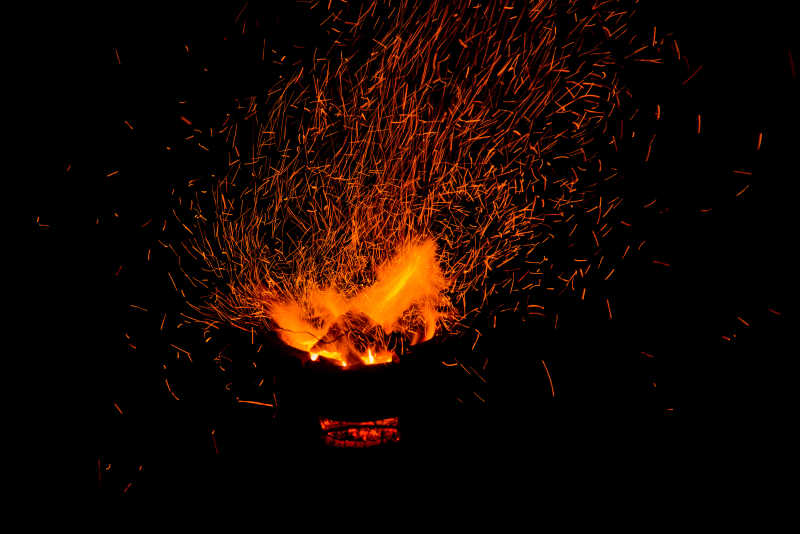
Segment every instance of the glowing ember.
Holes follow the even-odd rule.
[[[334,288],[321,289],[311,288],[301,301],[275,302],[268,305],[268,316],[274,323],[281,339],[288,345],[309,352],[312,361],[322,357],[335,360],[344,365],[351,363],[375,364],[391,362],[394,354],[387,348],[387,333],[396,332],[409,335],[411,344],[432,338],[440,312],[436,308],[442,299],[441,294],[446,287],[437,259],[433,242],[429,240],[418,244],[404,246],[393,259],[378,267],[376,282],[350,297],[342,294]]]
[[[323,434],[324,443],[329,446],[338,447],[359,448],[370,447],[398,442],[400,438],[398,431],[398,418],[394,417],[371,421],[340,421],[327,418],[320,418],[320,424]]]

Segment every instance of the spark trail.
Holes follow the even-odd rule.
[[[264,99],[253,99],[218,130],[230,148],[226,173],[197,188],[184,224],[192,236],[179,245],[191,284],[207,291],[204,300],[190,304],[192,319],[208,330],[229,324],[246,331],[275,332],[284,343],[307,353],[310,359],[329,358],[344,366],[387,362],[396,357],[398,343],[411,344],[463,330],[495,292],[531,292],[551,270],[569,286],[576,274],[550,264],[542,248],[552,241],[573,238],[577,230],[598,241],[613,229],[613,212],[622,199],[602,190],[618,173],[598,157],[598,151],[615,141],[608,124],[628,109],[629,96],[619,76],[625,62],[645,54],[627,28],[631,12],[623,2],[532,0],[525,2],[373,2],[330,9],[324,24],[334,44],[267,91]]]

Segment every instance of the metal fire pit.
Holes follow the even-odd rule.
[[[276,343],[273,347],[280,363],[278,373],[280,405],[279,416],[291,442],[297,436],[297,446],[305,446],[305,440],[316,434],[319,445],[332,448],[357,448],[390,447],[399,442],[401,437],[400,418],[403,386],[406,382],[404,367],[399,361],[388,363],[343,368],[332,361],[321,358],[316,361],[310,361],[308,354]]]
[[[438,380],[436,372],[441,370],[438,354],[443,351],[439,344],[422,343],[406,350],[395,362],[344,368],[328,360],[310,361],[308,354],[280,344],[272,346],[281,364],[278,372],[280,403],[279,415],[287,432],[298,439],[297,446],[316,439],[317,444],[325,448],[393,448],[402,441],[417,441],[429,430],[435,430],[437,423],[429,420],[437,411],[427,403],[438,401],[432,391],[443,395],[439,387],[433,388],[430,382]]]
[[[399,419],[399,403],[401,376],[398,363],[391,363],[366,366],[347,370],[326,362],[311,362],[306,366],[308,383],[319,420],[320,438],[325,446],[341,448],[360,448],[384,446],[399,442],[400,438]]]

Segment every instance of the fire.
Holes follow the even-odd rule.
[[[225,174],[196,180],[195,197],[178,203],[185,208],[179,221],[192,235],[176,247],[181,271],[202,298],[186,316],[208,332],[227,324],[250,334],[274,332],[285,344],[304,352],[311,361],[332,360],[346,368],[389,362],[399,356],[397,347],[423,342],[443,333],[465,332],[495,295],[520,301],[509,309],[530,309],[544,291],[581,293],[584,276],[610,268],[600,244],[614,228],[616,210],[623,198],[601,189],[620,174],[597,155],[618,143],[629,94],[619,78],[623,59],[650,61],[626,28],[629,11],[615,3],[592,0],[531,0],[513,5],[494,0],[479,9],[468,2],[375,2],[364,10],[315,2],[314,9],[337,9],[324,19],[330,28],[331,48],[314,52],[311,64],[299,64],[262,98],[248,99],[214,131],[229,146]],[[574,246],[576,242],[594,244],[591,252]]]
[[[438,261],[435,243],[430,239],[402,246],[394,257],[377,268],[376,282],[349,296],[333,288],[311,288],[301,300],[277,301],[268,306],[268,316],[274,323],[279,336],[287,345],[308,352],[311,360],[316,361],[320,357],[331,359],[344,366],[348,364],[377,364],[391,362],[395,354],[387,347],[387,335],[394,332],[404,336],[411,345],[431,339],[435,335],[438,318],[444,314],[438,309],[444,300],[443,292],[448,288]]]

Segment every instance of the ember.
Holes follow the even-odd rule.
[[[326,445],[337,447],[356,448],[372,447],[391,443],[399,441],[398,424],[398,418],[388,418],[372,421],[339,421],[321,417],[320,426],[323,433],[323,440]]]
[[[310,360],[330,359],[344,368],[391,362],[399,356],[397,347],[424,342],[440,334],[464,332],[493,295],[530,293],[553,274],[575,292],[573,278],[547,257],[544,246],[558,234],[574,240],[583,233],[597,243],[612,231],[613,213],[621,198],[598,195],[598,185],[618,174],[596,157],[596,137],[609,134],[609,121],[625,110],[627,95],[617,76],[622,58],[614,48],[635,42],[627,33],[628,13],[615,3],[537,0],[518,7],[492,2],[478,10],[468,2],[390,3],[372,2],[366,9],[333,11],[325,24],[335,41],[327,53],[314,52],[313,65],[299,67],[269,91],[264,101],[253,98],[216,131],[230,146],[229,167],[224,177],[211,177],[207,188],[199,188],[182,223],[193,237],[179,245],[198,266],[183,271],[195,288],[209,288],[205,300],[192,306],[194,320],[208,331],[227,324],[248,332],[273,332],[288,346],[302,350]],[[646,61],[643,46],[628,56]]]

